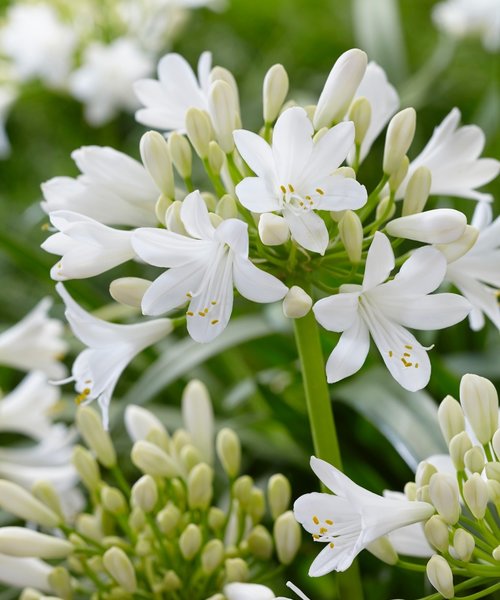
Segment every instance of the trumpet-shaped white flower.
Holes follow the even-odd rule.
[[[398,190],[396,198],[403,198],[409,179],[418,167],[425,166],[431,171],[432,179],[430,193],[434,195],[446,195],[467,198],[480,201],[491,201],[491,195],[479,192],[475,189],[486,184],[496,177],[500,170],[500,162],[490,158],[479,158],[485,143],[485,135],[478,126],[472,125],[459,127],[461,112],[455,107],[447,116],[440,125],[436,127],[431,138],[423,150],[410,164],[407,176]]]
[[[49,575],[53,569],[53,566],[39,559],[16,557],[0,554],[0,582],[6,585],[20,588],[31,587],[43,592],[51,592],[52,588],[49,583],[48,579]]]
[[[25,371],[40,370],[50,377],[56,378],[64,376],[66,369],[60,360],[67,350],[67,344],[62,340],[63,325],[59,320],[50,318],[48,313],[53,301],[49,298],[45,298],[27,315],[23,319],[0,335],[0,364],[16,368]]]
[[[59,231],[48,238],[41,247],[48,252],[62,257],[51,269],[51,276],[54,280],[61,281],[91,277],[102,273],[135,257],[134,251],[131,244],[132,231],[125,231],[112,228],[90,218],[75,212],[61,210],[49,213],[51,222]]]
[[[311,467],[320,480],[336,495],[313,493],[302,495],[294,504],[295,517],[312,536],[317,541],[327,544],[311,565],[309,575],[313,577],[320,576],[332,571],[345,571],[352,563],[357,554],[373,541],[399,528],[415,523],[427,520],[434,512],[434,507],[429,503],[385,498],[360,487],[334,467],[322,460],[311,457]]]
[[[341,164],[354,144],[354,127],[352,122],[341,123],[330,129],[315,143],[312,138],[313,126],[304,109],[295,107],[287,110],[279,117],[274,128],[272,148],[263,138],[249,131],[241,130],[234,131],[234,139],[239,152],[257,176],[246,178],[236,186],[236,193],[243,206],[256,213],[263,213],[280,211],[288,223],[293,239],[306,249],[324,254],[330,240],[324,220],[314,211],[319,210],[335,211],[359,208],[365,204],[367,196],[365,187],[353,179],[333,174]]]
[[[343,332],[338,344],[329,357],[326,367],[328,382],[334,383],[358,371],[364,363],[369,350],[371,335],[389,371],[402,387],[411,391],[416,391],[426,386],[430,377],[431,368],[427,351],[405,327],[433,330],[448,327],[464,319],[471,308],[468,301],[456,294],[430,294],[442,283],[446,270],[446,260],[438,251],[430,247],[418,248],[403,265],[393,281],[386,281],[394,266],[394,254],[388,239],[384,234],[377,232],[368,253],[362,286],[349,284],[341,286],[339,294],[322,299],[314,305],[313,310],[317,320],[322,326],[331,331]]]
[[[472,225],[479,229],[479,235],[475,243],[469,251],[457,260],[448,264],[445,280],[455,285],[458,289],[472,304],[473,308],[469,316],[470,325],[473,330],[480,330],[485,324],[484,314],[488,317],[500,331],[500,308],[498,302],[498,291],[500,287],[500,216],[492,222],[492,214],[491,205],[484,203],[478,203],[473,216]]]
[[[174,53],[169,53],[160,60],[158,66],[158,80],[146,79],[137,81],[134,86],[135,93],[145,108],[136,111],[136,120],[145,125],[167,131],[178,130],[185,131],[185,116],[188,109],[193,107],[208,111],[208,96],[210,84],[211,53],[205,51],[200,57],[198,64],[198,81],[188,62],[181,55]]]
[[[274,276],[257,268],[248,258],[248,237],[247,224],[235,218],[225,220],[216,228],[211,224],[207,208],[199,192],[195,191],[188,195],[182,204],[180,215],[185,228],[191,238],[170,231],[146,228],[137,229],[132,236],[132,244],[138,256],[151,265],[170,268],[153,282],[144,295],[142,301],[143,314],[160,315],[190,302],[187,314],[187,329],[192,338],[199,342],[210,342],[224,330],[231,315],[233,303],[233,286],[246,298],[255,302],[268,303],[283,299],[288,288]]]
[[[116,384],[121,374],[131,360],[145,348],[157,342],[172,331],[172,322],[168,319],[160,319],[138,324],[128,325],[109,323],[93,316],[78,305],[67,292],[60,282],[56,287],[66,306],[65,315],[75,335],[88,347],[79,354],[72,367],[72,376],[63,382],[75,380],[75,387],[82,401],[90,402],[97,399],[102,411],[105,427],[108,422],[108,407]]]
[[[71,154],[82,174],[75,179],[70,177],[56,177],[41,185],[45,200],[41,207],[48,213],[58,210],[66,210],[79,213],[108,225],[146,226],[156,224],[155,206],[159,192],[147,171],[139,162],[120,152],[108,147],[89,146],[80,148]]]
[[[136,109],[139,104],[133,92],[133,85],[135,81],[148,75],[152,70],[152,59],[140,48],[135,40],[123,37],[116,39],[109,44],[94,42],[85,48],[82,66],[72,73],[69,80],[69,87],[73,96],[85,104],[85,115],[90,124],[97,126],[101,125],[115,117],[119,110],[131,111]]]
[[[17,96],[17,93],[15,89],[12,85],[1,85],[0,88],[0,158],[8,156],[10,152],[10,143],[6,131],[5,126],[10,108]]]

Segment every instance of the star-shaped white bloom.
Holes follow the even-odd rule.
[[[377,232],[369,249],[362,286],[349,284],[341,286],[339,294],[322,299],[314,305],[313,310],[318,322],[329,331],[344,332],[329,358],[326,367],[328,382],[334,383],[358,371],[364,363],[369,350],[371,335],[388,369],[401,386],[411,391],[416,391],[426,386],[430,377],[431,368],[427,351],[406,328],[433,330],[448,327],[464,319],[470,311],[470,303],[457,294],[430,294],[442,283],[446,269],[446,261],[441,253],[432,247],[418,248],[403,265],[394,280],[386,281],[394,267],[394,255],[390,242],[384,234]]]
[[[87,402],[97,399],[102,411],[104,426],[108,424],[108,407],[116,384],[122,372],[135,356],[147,347],[157,342],[172,331],[172,322],[168,319],[159,319],[137,324],[128,325],[109,323],[93,316],[78,305],[67,292],[62,284],[58,282],[56,289],[66,305],[65,315],[76,337],[88,347],[79,354],[72,367],[72,377],[62,382],[75,381],[75,389],[80,395],[81,400]]]
[[[246,224],[238,219],[227,219],[216,228],[211,224],[207,208],[199,192],[195,191],[188,195],[182,204],[181,218],[186,230],[191,237],[180,235],[170,231],[148,228],[137,229],[132,236],[132,243],[137,255],[149,264],[160,267],[168,267],[168,271],[159,276],[146,291],[142,301],[143,313],[149,315],[163,314],[189,302],[187,313],[187,329],[192,338],[199,342],[210,342],[224,330],[231,315],[233,303],[233,285],[246,298],[255,302],[266,303],[277,301],[284,297],[288,288],[274,276],[259,269],[249,260],[248,233]]]
[[[500,308],[498,302],[498,291],[500,287],[500,216],[492,222],[492,214],[491,205],[484,203],[479,203],[476,208],[471,224],[479,230],[479,235],[475,243],[467,253],[455,261],[448,264],[445,280],[455,285],[458,289],[472,304],[473,308],[469,316],[471,328],[476,331],[482,328],[485,322],[484,314],[490,319],[500,331]]]
[[[367,199],[366,188],[354,180],[333,173],[344,160],[354,144],[354,127],[352,122],[343,122],[328,130],[317,142],[313,142],[313,126],[304,109],[293,107],[285,111],[278,119],[274,128],[272,147],[262,138],[251,131],[241,130],[234,131],[234,139],[239,152],[257,176],[244,178],[236,187],[236,193],[243,206],[256,213],[281,212],[288,223],[293,239],[306,249],[324,254],[330,240],[325,223],[315,210],[337,211],[347,209],[357,209],[364,205]]]
[[[425,502],[389,499],[373,493],[357,485],[333,466],[322,460],[311,457],[311,467],[318,477],[335,495],[323,493],[310,493],[302,496],[294,503],[294,513],[296,518],[316,541],[327,544],[312,564],[309,571],[310,576],[317,577],[333,571],[345,571],[352,563],[357,554],[372,542],[394,530],[410,524],[425,521],[434,514],[434,507]]]
[[[45,298],[39,302],[35,308],[19,322],[0,334],[0,364],[26,371],[35,370],[42,370],[48,377],[61,378],[66,372],[66,367],[59,361],[67,350],[67,345],[62,338],[63,330],[63,325],[61,321],[49,317],[48,313],[52,303],[51,298]]]
[[[59,231],[48,238],[41,246],[47,252],[62,256],[51,269],[51,276],[53,280],[61,281],[91,277],[102,273],[135,257],[135,253],[131,244],[131,238],[132,232],[112,228],[83,215],[74,212],[61,210],[50,213],[51,222]]]
[[[146,107],[135,112],[137,121],[147,126],[156,128],[164,131],[185,130],[185,114],[192,107],[208,111],[208,96],[210,84],[211,53],[205,51],[200,57],[198,64],[198,80],[190,65],[181,55],[174,53],[167,54],[158,63],[158,80],[144,79],[137,81],[133,87],[141,103]]]
[[[140,226],[152,226],[156,224],[155,205],[160,192],[142,164],[128,156],[109,147],[87,146],[73,152],[72,157],[82,174],[76,178],[66,177],[55,177],[41,185],[45,200],[41,207],[48,213],[58,210],[66,210],[80,213],[107,225]]]
[[[461,112],[455,107],[434,131],[432,137],[422,151],[410,164],[407,176],[397,191],[397,199],[403,197],[409,180],[416,169],[421,166],[426,166],[431,172],[432,178],[430,194],[435,195],[443,195],[461,197],[481,201],[491,201],[491,195],[479,192],[475,189],[486,184],[495,178],[500,170],[500,162],[491,158],[479,158],[485,143],[485,137],[483,132],[478,126],[470,125],[459,127]]]

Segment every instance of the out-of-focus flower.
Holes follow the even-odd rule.
[[[8,155],[10,151],[10,143],[5,128],[8,115],[10,109],[17,96],[17,92],[14,86],[9,84],[0,86],[0,159]]]
[[[0,554],[0,581],[6,585],[19,588],[26,587],[36,588],[42,592],[49,592],[53,591],[48,581],[49,575],[53,569],[51,565],[41,560],[34,558],[28,558],[14,557]]]

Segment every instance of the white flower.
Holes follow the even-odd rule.
[[[48,580],[49,575],[53,569],[53,566],[39,559],[16,557],[0,554],[0,582],[6,585],[20,588],[31,587],[43,592],[51,592],[52,590]]]
[[[0,158],[3,158],[9,155],[10,151],[10,143],[5,128],[6,122],[10,108],[17,96],[17,92],[12,85],[0,85]]]
[[[415,391],[425,387],[430,377],[431,366],[426,350],[405,327],[433,330],[448,327],[464,319],[470,310],[470,303],[456,294],[430,294],[441,284],[446,270],[446,260],[436,249],[429,247],[418,248],[405,263],[392,281],[386,281],[394,267],[394,254],[388,239],[384,234],[377,232],[368,253],[362,286],[349,284],[341,286],[339,294],[322,299],[314,305],[313,310],[317,320],[322,326],[331,331],[343,332],[338,344],[329,357],[326,367],[328,382],[334,383],[358,371],[364,363],[369,350],[371,335],[387,367],[393,376],[406,390]]]
[[[48,313],[53,301],[49,298],[43,298],[31,312],[15,325],[0,334],[0,364],[26,371],[35,370],[42,370],[48,377],[56,378],[64,376],[66,370],[60,359],[65,353],[68,345],[62,340],[63,325],[59,320],[50,318]]]
[[[309,575],[313,577],[320,576],[332,571],[345,571],[351,564],[359,552],[376,539],[404,526],[427,520],[434,512],[433,506],[424,502],[409,502],[405,500],[388,499],[373,493],[357,485],[334,467],[322,460],[311,457],[311,467],[318,477],[335,495],[323,493],[312,493],[301,496],[294,504],[294,512],[297,519],[316,541],[327,544],[311,565]]]
[[[154,209],[159,193],[158,189],[144,167],[139,162],[120,152],[108,147],[89,146],[80,148],[71,154],[82,174],[75,179],[70,177],[56,177],[41,185],[45,200],[41,207],[48,213],[58,210],[67,210],[80,213],[108,225],[151,226],[157,223]]]
[[[453,37],[460,38],[471,35],[476,35],[481,38],[485,49],[494,52],[500,50],[500,5],[497,0],[449,0],[439,3],[433,7],[432,17],[437,27]]]
[[[23,81],[31,78],[38,77],[47,84],[53,86],[62,86],[70,70],[73,57],[73,53],[77,40],[73,28],[63,23],[54,8],[48,4],[38,4],[30,5],[25,3],[11,6],[8,11],[6,23],[0,32],[0,47],[7,56],[13,60],[16,75]]]
[[[491,205],[484,203],[479,203],[476,207],[472,221],[472,225],[479,229],[479,235],[475,243],[467,253],[455,261],[448,264],[445,280],[455,285],[458,289],[472,304],[473,308],[469,315],[470,325],[473,330],[480,330],[484,325],[484,314],[490,319],[500,331],[500,308],[498,302],[498,291],[500,287],[500,216],[492,222],[492,214]]]
[[[135,257],[131,242],[132,232],[115,229],[102,224],[95,220],[74,212],[61,210],[49,213],[51,222],[59,231],[48,238],[41,246],[45,251],[62,256],[51,269],[51,276],[53,280],[61,281],[91,277],[102,273]]]
[[[69,87],[73,96],[85,104],[85,116],[92,125],[101,125],[115,117],[119,110],[133,111],[137,108],[138,104],[133,92],[133,85],[135,81],[148,75],[152,69],[152,60],[137,44],[136,40],[124,38],[118,38],[107,45],[100,42],[94,42],[85,48],[82,66],[72,73],[69,80]]]
[[[479,158],[485,143],[484,133],[478,126],[472,125],[459,127],[461,112],[455,107],[447,116],[440,125],[436,127],[431,138],[423,150],[410,164],[407,176],[398,190],[397,195],[398,199],[403,197],[409,180],[416,169],[421,166],[426,166],[431,171],[432,179],[430,194],[435,195],[444,195],[460,197],[476,200],[491,201],[491,195],[479,192],[475,189],[486,184],[496,177],[500,170],[500,162],[490,158]]]
[[[236,193],[243,206],[256,213],[281,211],[289,226],[293,239],[306,249],[324,254],[330,238],[325,223],[315,210],[335,211],[360,208],[367,201],[366,189],[353,179],[333,174],[346,157],[354,142],[354,127],[352,122],[341,123],[330,129],[315,144],[312,139],[313,127],[304,109],[295,107],[287,110],[278,118],[273,133],[272,147],[261,137],[249,131],[241,130],[234,131],[234,139],[239,152],[257,176],[246,178],[236,186]]]
[[[170,268],[153,282],[144,295],[141,306],[145,315],[157,315],[165,313],[190,302],[187,313],[187,329],[192,338],[199,342],[209,342],[224,330],[231,315],[233,303],[233,285],[246,298],[255,302],[267,303],[283,299],[288,288],[273,276],[257,268],[248,258],[248,239],[247,224],[237,219],[227,219],[216,228],[211,224],[207,208],[199,192],[195,191],[187,196],[181,206],[181,219],[190,237],[159,229],[141,228],[135,231],[132,237],[132,244],[138,256],[151,265]]]
[[[223,589],[223,593],[227,600],[290,600],[283,597],[276,597],[271,589],[263,585],[248,583],[235,583],[226,584]],[[286,585],[295,592],[301,600],[309,600],[299,589],[290,582]]]
[[[168,319],[160,319],[138,324],[126,325],[110,323],[97,318],[80,307],[71,297],[62,284],[58,283],[55,288],[66,304],[65,315],[75,335],[88,347],[79,354],[72,367],[72,376],[63,382],[75,381],[75,389],[80,395],[80,399],[89,402],[97,398],[103,414],[104,426],[108,424],[108,407],[116,384],[121,374],[128,364],[136,355],[147,347],[157,342],[172,331],[172,322]]]
[[[179,130],[185,130],[185,116],[188,109],[193,107],[208,111],[208,96],[210,84],[211,54],[205,51],[200,57],[198,64],[198,80],[187,61],[181,55],[174,53],[167,54],[158,63],[158,80],[146,79],[137,81],[134,86],[135,92],[142,104],[146,107],[137,111],[136,116],[137,121],[145,125],[166,131]]]

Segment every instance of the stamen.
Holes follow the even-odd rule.
[[[188,316],[194,316],[194,312],[190,311],[187,311],[186,314]]]
[[[334,524],[332,520],[328,519],[326,519],[325,522],[326,524],[330,525],[330,526]]]
[[[321,195],[324,195],[325,194],[324,190],[323,190],[320,188],[316,188],[316,192]]]
[[[392,358],[393,356],[393,351],[391,350],[389,350],[388,354],[390,355],[388,356]]]
[[[327,533],[328,529],[324,527],[321,527],[319,531],[321,535]]]
[[[419,367],[419,363],[415,363],[414,367],[415,365],[415,368],[417,368]]]
[[[335,543],[331,542],[330,541],[329,546],[332,550],[334,548],[334,544]]]
[[[218,319],[217,319],[215,319],[211,321],[211,325],[215,325],[220,322],[219,321]]]
[[[186,298],[187,297],[191,299],[193,297],[191,292],[187,292],[186,294]]]
[[[414,348],[410,345],[405,345],[405,348],[411,350]]]
[[[317,540],[321,537],[317,534],[313,534],[312,536],[314,540]]]
[[[82,393],[78,395],[75,399],[75,403],[78,405],[79,405],[85,401],[87,397],[90,393],[91,392],[90,388],[85,388],[82,392]]]
[[[295,191],[293,186],[290,184],[288,184],[288,188],[291,193],[293,193]]]
[[[409,353],[404,353],[403,356],[405,357],[409,357],[412,355]]]
[[[313,519],[313,522],[317,525],[319,525],[320,522],[317,516],[313,516],[312,521]]]
[[[284,185],[281,185],[280,188],[283,194],[286,194],[286,189]]]
[[[217,303],[217,301],[216,300],[212,300],[211,303],[211,305],[215,306]]]
[[[205,312],[200,311],[198,312],[199,316],[203,317],[207,316],[205,314]]]

